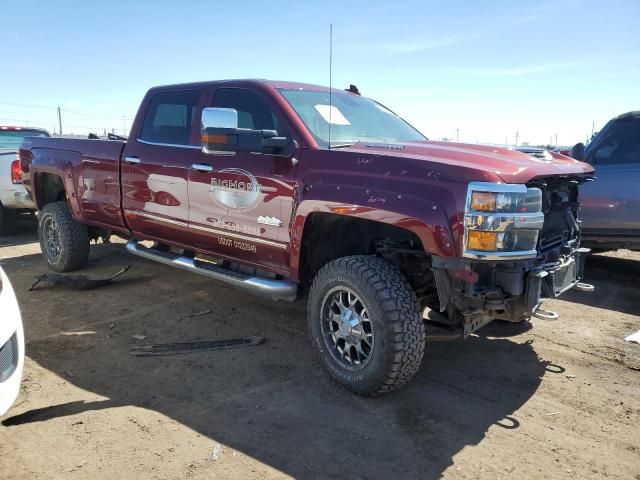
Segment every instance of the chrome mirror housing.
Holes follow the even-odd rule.
[[[208,128],[238,129],[238,115],[236,109],[223,108],[209,107],[202,110],[201,121],[201,129],[203,132]]]

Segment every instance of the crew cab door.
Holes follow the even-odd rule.
[[[122,162],[123,207],[125,219],[129,227],[137,237],[169,241],[185,245],[190,243],[188,224],[189,203],[187,178],[191,165],[200,161],[199,122],[199,107],[204,89],[183,89],[172,91],[160,91],[154,94],[143,103],[146,113],[136,139],[130,138],[124,150]]]
[[[640,235],[640,162],[640,117],[613,121],[596,139],[592,148],[588,148],[586,160],[594,166],[596,171],[596,180],[580,186],[580,195],[582,206],[581,217],[585,234],[621,237],[631,237]]]
[[[196,247],[210,251],[230,259],[256,266],[288,273],[289,253],[289,226],[293,211],[295,162],[293,158],[301,153],[297,150],[293,156],[287,157],[277,155],[235,152],[201,153],[197,164],[192,166],[188,176],[190,205],[189,212],[189,222]],[[238,127],[243,128],[276,130],[282,137],[291,133],[276,106],[271,103],[269,98],[249,89],[224,87],[213,91],[213,99],[205,106],[234,109],[238,112]]]

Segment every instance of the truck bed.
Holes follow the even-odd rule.
[[[24,173],[25,184],[39,206],[43,199],[38,196],[38,184],[43,185],[45,181],[43,175],[51,174],[58,177],[61,173],[65,189],[73,216],[78,219],[82,218],[86,224],[108,229],[125,230],[125,224],[121,214],[120,195],[120,159],[125,146],[125,141],[64,138],[57,138],[28,138],[22,144],[21,149],[30,150],[32,156],[25,156],[21,162]],[[31,178],[30,165],[37,169],[36,177]]]

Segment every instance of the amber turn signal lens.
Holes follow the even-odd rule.
[[[473,191],[471,198],[471,209],[475,211],[492,212],[496,212],[496,193],[485,192],[479,191]]]
[[[212,134],[202,133],[201,138],[202,143],[209,144],[217,144],[222,145],[227,144],[227,135],[221,134]]]
[[[486,232],[480,231],[472,230],[468,232],[467,241],[467,250],[484,251],[497,251],[497,232]]]

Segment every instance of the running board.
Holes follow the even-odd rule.
[[[191,258],[145,247],[134,240],[129,240],[126,245],[127,251],[143,258],[206,276],[274,300],[295,301],[297,294],[297,284],[291,281],[271,279],[248,275],[223,268],[217,265]]]

